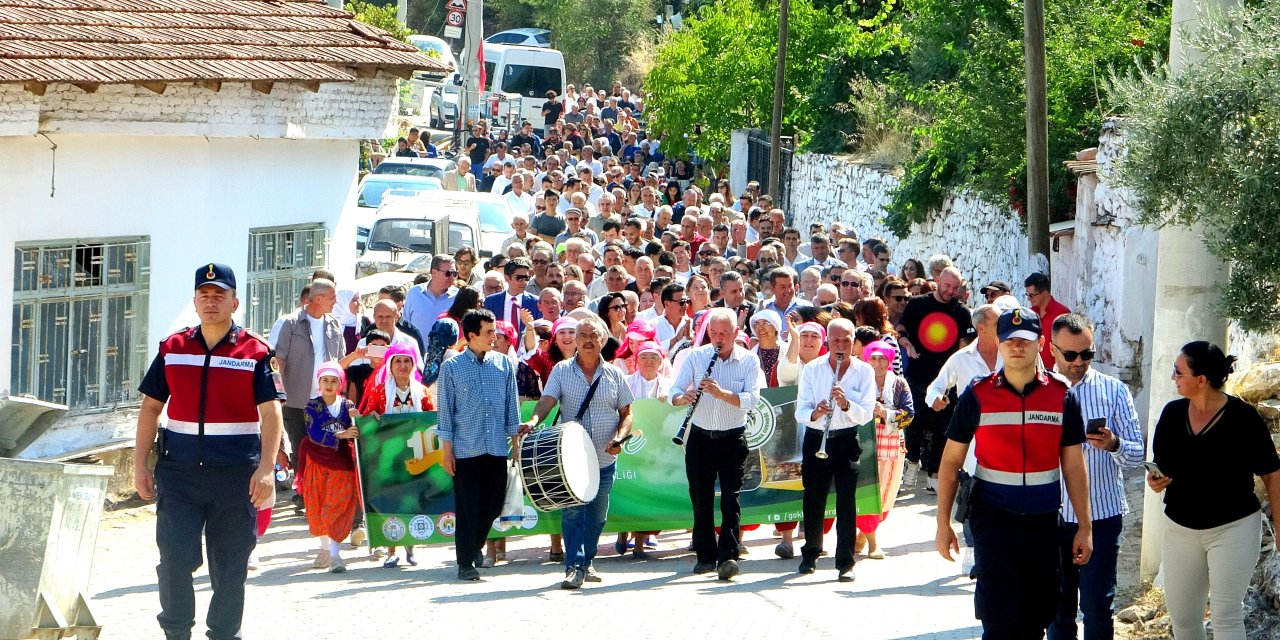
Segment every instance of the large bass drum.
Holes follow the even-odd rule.
[[[520,452],[521,473],[526,492],[533,505],[541,511],[551,511],[586,504],[596,497],[599,487],[599,465],[595,447],[584,428],[578,422],[563,422],[556,425],[539,429],[525,436],[521,441]]]

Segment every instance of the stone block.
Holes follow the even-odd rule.
[[[1246,401],[1255,404],[1263,400],[1274,398],[1280,398],[1280,363],[1267,363],[1254,366],[1241,376],[1232,376],[1230,386],[1234,393]]]

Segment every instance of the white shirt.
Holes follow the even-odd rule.
[[[834,403],[830,427],[831,431],[850,428],[855,429],[873,418],[878,392],[875,382],[875,374],[870,365],[857,358],[850,357],[840,364],[844,371],[838,383],[850,405],[847,412]],[[797,395],[795,418],[797,422],[818,429],[822,429],[826,419],[825,415],[816,421],[809,420],[819,403],[830,400],[832,389],[835,384],[835,370],[827,355],[808,362],[801,371]]]
[[[318,318],[307,316],[309,321],[311,344],[312,342],[314,364],[313,371],[319,370],[320,366],[324,363],[326,354],[324,334],[325,316]],[[311,388],[312,397],[319,396],[318,378],[313,376]]]
[[[502,195],[505,190],[511,183],[511,179],[503,175],[495,176],[495,178],[489,193]]]
[[[655,328],[656,328],[655,340],[665,349],[670,349],[670,341],[676,336],[678,326],[673,326],[667,319],[664,313],[657,317]],[[681,324],[687,320],[682,318]]]
[[[979,341],[975,340],[968,345],[954,353],[941,368],[938,375],[927,388],[925,400],[926,404],[931,406],[938,399],[944,397],[950,389],[955,388],[958,395],[967,389],[973,379],[989,376],[1004,365],[1002,359],[997,350],[995,369],[989,368],[977,349]]]
[[[688,356],[683,362],[671,387],[669,401],[697,387],[701,382],[712,358],[716,361],[709,376],[726,391],[737,395],[740,405],[735,406],[709,395],[703,395],[693,412],[692,422],[695,426],[712,431],[724,431],[745,426],[747,415],[759,404],[761,388],[767,386],[757,355],[736,344],[729,359],[724,361],[716,354],[714,345],[705,345],[687,350]]]
[[[517,195],[513,190],[505,195],[514,212],[528,216],[533,211],[534,201],[533,197],[527,192],[522,193]]]

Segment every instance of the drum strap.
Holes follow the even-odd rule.
[[[575,420],[580,423],[586,412],[590,402],[592,399],[600,382],[604,377],[603,372],[590,386],[585,397],[583,402],[579,408]]]

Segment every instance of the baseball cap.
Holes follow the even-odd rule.
[[[1010,286],[1005,282],[1001,280],[993,280],[993,281],[984,286],[980,289],[980,293],[986,294],[990,290],[994,290],[1006,293],[1012,292]]]
[[[997,323],[997,334],[1000,341],[1004,341],[1015,338],[1027,340],[1038,340],[1041,335],[1041,325],[1039,316],[1033,310],[1023,307],[1009,309],[1001,314]]]
[[[236,290],[236,280],[232,269],[227,265],[216,263],[208,263],[196,270],[194,288],[198,289],[202,286],[211,284],[225,290]]]

